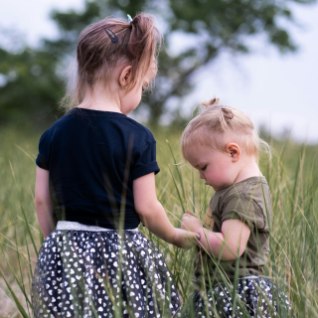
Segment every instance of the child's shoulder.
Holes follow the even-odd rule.
[[[120,113],[110,112],[88,111],[85,109],[80,109],[76,108],[70,110],[55,121],[43,132],[41,139],[50,139],[55,135],[61,133],[65,134],[66,133],[73,134],[77,132],[80,133],[84,127],[92,127],[101,129],[103,132],[112,133],[114,129],[118,132],[119,131],[126,136],[136,136],[141,143],[155,142],[155,139],[150,129],[132,118]]]
[[[270,193],[269,186],[265,177],[263,176],[256,176],[244,180],[234,184],[222,190],[215,192],[214,198],[213,196],[214,201],[220,201],[236,199],[248,199],[258,197],[263,197],[265,193],[268,194]]]
[[[230,192],[228,193],[234,192],[234,193],[238,192],[243,193],[247,193],[250,191],[257,191],[257,189],[261,189],[263,185],[268,185],[266,178],[263,176],[254,176],[241,181],[236,183],[225,189],[224,188],[224,192]]]
[[[126,129],[128,130],[130,134],[136,134],[140,140],[144,138],[149,141],[151,141],[150,140],[155,142],[155,138],[151,130],[150,129],[134,119],[130,117],[126,116],[125,117],[125,121],[123,121],[124,129]]]
[[[73,112],[69,111],[63,115],[59,118],[54,121],[46,128],[42,134],[40,139],[46,138],[52,135],[57,130],[68,122],[72,113]]]
[[[126,120],[130,123],[130,125],[145,132],[147,134],[153,135],[152,134],[152,133],[150,129],[145,126],[144,125],[133,118],[131,117],[125,116]]]

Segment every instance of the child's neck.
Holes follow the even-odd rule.
[[[252,177],[257,177],[262,176],[262,174],[259,167],[257,162],[255,158],[251,158],[244,160],[241,164],[241,168],[238,173],[236,178],[235,179],[234,183],[237,183]]]
[[[95,85],[92,89],[88,91],[82,101],[78,106],[79,108],[83,108],[95,110],[106,111],[117,112],[121,113],[120,103],[116,95],[117,94],[112,93],[103,87],[99,85]]]
[[[103,103],[101,104],[94,102],[90,103],[86,103],[82,102],[82,103],[77,106],[77,107],[82,108],[94,110],[107,111],[112,112],[116,112],[121,113],[120,109],[117,107],[107,104]]]

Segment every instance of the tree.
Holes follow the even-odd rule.
[[[54,60],[49,52],[40,50],[33,50],[27,47],[20,52],[9,53],[0,48],[0,68],[3,75],[3,83],[0,87],[0,123],[10,120],[16,120],[19,122],[29,119],[34,119],[39,122],[49,120],[58,113],[57,109],[58,101],[63,93],[63,80],[56,73],[57,60]]]
[[[65,12],[52,11],[51,16],[59,28],[60,33],[58,38],[53,40],[43,39],[41,47],[32,50],[26,48],[18,54],[0,50],[0,61],[10,61],[11,68],[4,67],[5,62],[0,63],[0,73],[5,80],[0,85],[0,115],[10,109],[16,109],[27,96],[31,99],[28,108],[33,104],[39,111],[45,106],[56,110],[58,99],[63,89],[62,81],[64,77],[63,66],[64,61],[74,50],[77,36],[81,29],[89,23],[106,16],[112,15],[126,18],[126,13],[133,15],[141,11],[152,13],[157,17],[160,27],[164,34],[164,45],[159,56],[159,72],[156,82],[156,89],[149,95],[145,96],[143,109],[148,111],[149,119],[152,124],[156,124],[164,113],[168,112],[169,105],[178,103],[181,96],[184,98],[192,89],[191,81],[194,75],[213,61],[221,54],[226,51],[236,53],[250,53],[250,39],[257,35],[264,35],[263,39],[283,53],[296,51],[297,46],[288,32],[289,25],[295,22],[291,7],[296,4],[301,5],[315,3],[317,0],[288,0],[284,1],[270,0],[255,0],[251,1],[241,0],[166,0],[162,1],[132,0],[120,1],[116,0],[85,0],[83,10],[69,10]],[[175,40],[179,37],[184,38],[184,44],[176,55],[173,51]],[[27,75],[33,72],[43,74],[31,85],[27,80]],[[19,91],[18,97],[12,98],[14,90]],[[15,77],[11,77],[13,67],[15,71]],[[24,89],[19,86],[28,83]],[[28,61],[27,68],[24,61]]]

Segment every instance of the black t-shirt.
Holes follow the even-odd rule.
[[[54,204],[54,211],[58,220],[74,221],[89,225],[96,225],[111,228],[116,228],[120,225],[127,229],[137,227],[140,222],[139,217],[134,208],[133,189],[133,180],[146,174],[160,172],[156,159],[156,143],[152,134],[148,129],[132,119],[121,113],[74,108],[51,126],[41,137],[39,144],[39,153],[36,160],[38,166],[49,171],[51,191]]]

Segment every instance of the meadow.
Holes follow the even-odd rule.
[[[268,274],[285,288],[291,300],[295,317],[318,317],[318,159],[318,146],[297,144],[291,140],[277,140],[267,139],[272,149],[271,157],[265,154],[261,157],[262,171],[267,178],[272,191],[274,214],[271,242],[271,254],[270,263],[267,269]],[[32,273],[42,238],[36,221],[33,203],[34,189],[34,161],[37,151],[37,142],[40,132],[32,129],[21,130],[12,126],[0,128],[0,213],[1,217],[0,232],[0,318],[31,317],[30,288]],[[212,192],[199,178],[197,172],[193,171],[182,159],[179,146],[180,131],[160,129],[156,131],[158,160],[161,170],[157,177],[157,193],[172,222],[178,226],[183,211],[190,210],[199,215],[204,214]],[[160,246],[166,257],[168,265],[179,287],[182,296],[186,298],[191,290],[191,277],[193,268],[194,250],[186,251],[170,246],[152,236],[156,244]],[[151,235],[143,229],[147,235]]]

